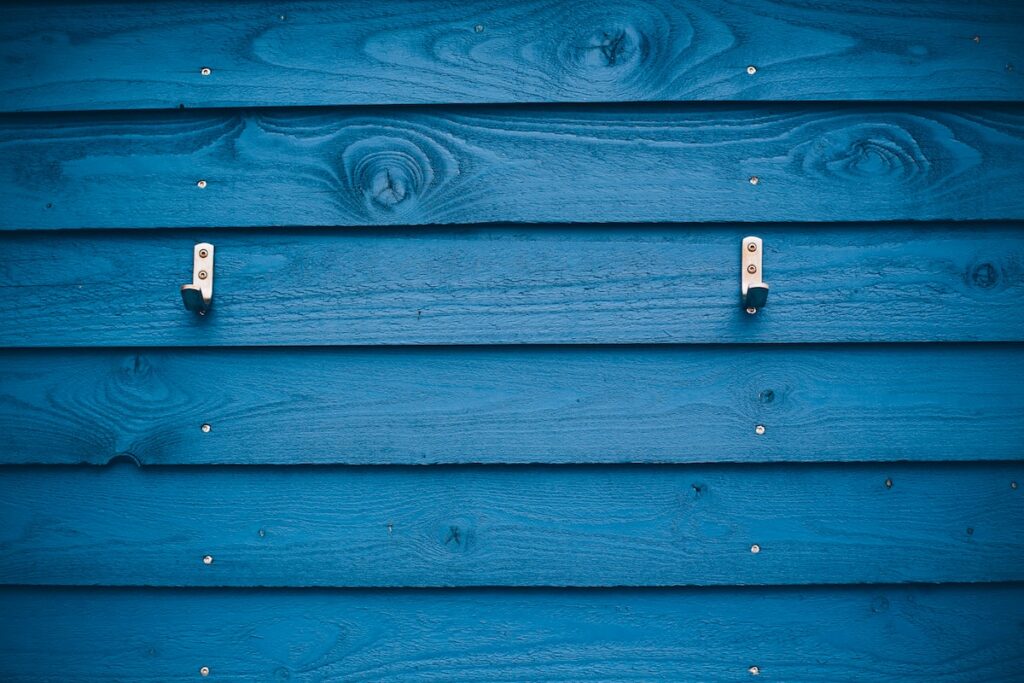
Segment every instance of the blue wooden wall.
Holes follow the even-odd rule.
[[[1020,681],[1024,662],[1024,4],[999,0],[807,0],[470,0],[6,2],[0,27],[0,673],[2,681],[222,680],[443,681]],[[740,243],[745,234],[762,236],[769,305],[751,316],[739,305]],[[195,242],[216,245],[214,307],[202,317],[183,309],[178,286],[190,280]]]

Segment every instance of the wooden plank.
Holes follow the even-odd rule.
[[[355,468],[337,467],[139,468],[123,462],[107,468],[39,466],[7,469],[0,481],[0,509],[5,522],[0,557],[0,583],[24,585],[313,586],[616,586],[1021,581],[1024,575],[1024,489],[1010,484],[1024,481],[1024,463],[920,464],[823,465]]]
[[[409,108],[97,113],[70,115],[10,115],[0,119],[0,228],[329,226],[447,224],[486,222],[824,221],[1024,219],[1024,194],[1010,191],[1024,174],[1024,109],[1016,105],[730,105],[697,105]]]
[[[1013,683],[1024,665],[1019,623],[1024,616],[1024,589],[1018,585],[903,586],[569,591],[531,590],[313,591],[274,590],[0,589],[0,604],[8,617],[0,622],[0,658],[9,683],[78,680],[171,680],[197,678],[200,667],[209,667],[211,680],[478,681],[684,680],[689,681],[734,681],[749,677],[752,665],[766,681],[870,680],[880,683],[964,682]]]
[[[514,227],[349,231],[69,231],[60,233],[10,232],[0,234],[0,320],[0,345],[11,347],[70,346],[394,345],[415,344],[660,343],[930,341],[1024,341],[1024,324],[1018,311],[1024,292],[1024,224],[961,224],[725,225],[531,228]],[[772,288],[768,306],[753,317],[744,312],[739,297],[741,239],[748,233],[764,238],[766,278]],[[192,278],[192,245],[203,240],[216,244],[214,309],[204,318],[184,310],[178,287]]]
[[[145,464],[348,464],[656,462],[762,461],[1019,460],[1024,442],[1024,394],[1019,379],[1024,373],[1024,349],[1018,345],[863,347],[768,346],[593,349],[589,348],[348,350],[330,349],[131,351],[8,351],[0,354],[0,463],[101,464],[121,455]]]
[[[1017,68],[1024,65],[1024,9],[1001,0],[901,2],[788,3],[766,0],[738,3],[721,0],[620,2],[608,0],[586,2],[393,0],[371,3],[285,0],[277,3],[174,0],[154,3],[76,3],[39,9],[39,2],[10,3],[0,33],[0,59],[5,65],[0,91],[2,110],[41,110],[407,103],[680,100],[1024,100],[1024,83]]]

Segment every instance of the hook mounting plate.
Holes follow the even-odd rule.
[[[193,263],[193,283],[181,286],[181,295],[186,309],[204,315],[212,303],[214,267],[214,248],[212,244],[206,243],[199,243],[194,246]]]
[[[743,239],[742,244],[741,273],[741,296],[743,305],[748,314],[754,314],[766,304],[769,287],[763,280],[763,243],[761,238],[754,236],[748,236]]]

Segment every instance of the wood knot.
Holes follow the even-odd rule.
[[[999,282],[1000,278],[999,270],[991,262],[983,262],[975,265],[969,270],[968,283],[977,288],[986,290],[994,288]]]
[[[623,0],[610,4],[567,3],[553,21],[567,29],[560,33],[552,52],[543,49],[537,56],[544,59],[546,69],[564,79],[570,89],[578,87],[586,99],[615,95],[624,96],[641,92],[648,97],[666,87],[671,79],[665,70],[677,68],[679,62],[693,59],[687,52],[692,49],[694,29],[685,7],[639,0]]]
[[[911,131],[892,122],[884,124],[857,123],[830,130],[813,140],[798,146],[791,155],[805,173],[827,179],[860,183],[905,185],[925,180],[932,166]]]
[[[394,135],[377,135],[354,142],[345,149],[342,155],[345,182],[351,197],[360,199],[363,211],[371,216],[383,218],[386,223],[390,216],[399,217],[415,210],[432,192],[457,173],[458,166],[452,155],[429,139],[414,140]]]

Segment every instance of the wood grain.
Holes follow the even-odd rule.
[[[346,467],[139,468],[123,462],[107,468],[38,466],[6,469],[0,483],[0,583],[24,585],[311,586],[378,587],[423,586],[627,586],[1024,581],[1024,489],[1010,485],[1024,480],[1024,463],[1007,464],[920,464],[820,465],[356,468]]]
[[[445,2],[441,0],[391,0],[371,3],[285,0],[276,3],[173,1],[148,3],[68,3],[39,9],[40,2],[8,3],[0,32],[1,110],[39,110],[481,102],[723,100],[1024,100],[1024,51],[1019,37],[1024,27],[1024,11],[1018,3],[989,0],[965,3],[948,0],[908,1],[856,0],[843,3],[703,0],[681,3],[668,0],[594,0],[585,3],[551,0]]]
[[[1018,585],[884,586],[570,591],[528,590],[298,591],[294,590],[0,589],[0,606],[9,617],[0,621],[0,664],[8,683],[34,683],[118,679],[138,681],[197,679],[200,666],[210,668],[210,680],[341,681],[617,681],[666,680],[719,682],[744,680],[757,665],[762,679],[783,681],[868,680],[880,683],[1014,683],[1024,663],[1019,624],[1024,615],[1024,590]]]
[[[514,227],[400,231],[70,231],[41,238],[37,232],[0,233],[0,319],[0,345],[11,347],[68,346],[155,346],[647,343],[938,341],[1024,341],[1019,307],[1024,295],[1024,230],[1019,224],[975,224],[907,225],[737,225],[522,228]],[[739,295],[740,247],[745,234],[761,235],[765,245],[764,275],[771,287],[770,304],[753,317],[744,312]],[[179,285],[191,281],[192,244],[206,240],[216,244],[214,308],[204,318],[184,310]]]
[[[1018,380],[1024,373],[1024,350],[1018,345],[908,345],[900,346],[770,346],[645,348],[365,349],[216,349],[4,352],[0,355],[0,463],[101,464],[122,455],[144,464],[354,464],[780,461],[1019,460],[1024,442],[1024,393]]]
[[[448,224],[491,222],[834,221],[1024,219],[1024,193],[998,190],[1016,187],[1024,173],[1024,109],[1016,105],[786,105],[654,105],[646,106],[532,106],[365,109],[251,110],[12,115],[0,119],[0,228],[332,226]]]

